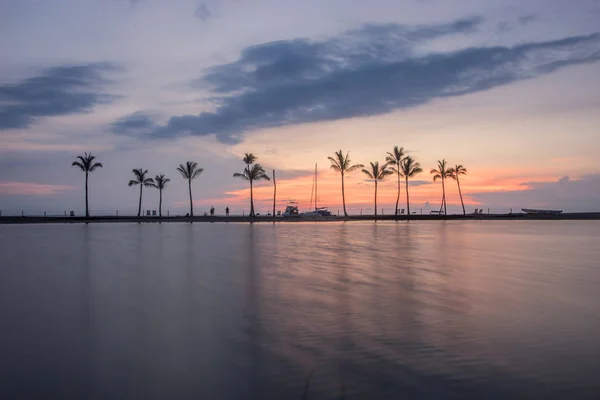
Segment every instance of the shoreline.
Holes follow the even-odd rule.
[[[0,217],[0,225],[5,224],[83,223],[155,223],[170,222],[188,223],[192,222],[227,223],[244,223],[279,222],[286,223],[309,222],[339,222],[362,221],[406,221],[410,220],[417,221],[458,220],[600,220],[600,212],[585,212],[581,213],[564,213],[557,215],[528,215],[523,213],[503,214],[495,214],[439,215],[411,215],[409,219],[407,215],[401,215],[397,217],[393,215],[369,215],[342,217],[338,216],[305,218],[301,217],[293,217],[289,218],[266,216],[262,216],[251,218],[247,216],[202,216],[186,217],[177,216],[173,217],[123,216],[73,217],[13,216],[6,216]]]

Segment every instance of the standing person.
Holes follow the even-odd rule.
[[[226,207],[225,212],[226,210],[226,215],[228,218],[229,214],[229,207]]]
[[[214,216],[214,212],[215,210],[214,206],[211,206],[210,213],[211,216]]]

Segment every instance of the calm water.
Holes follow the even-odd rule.
[[[600,393],[600,225],[597,221],[459,221],[455,222],[275,224],[120,224],[0,226],[0,397],[34,396],[47,398],[152,399],[313,399],[578,398],[596,398]]]

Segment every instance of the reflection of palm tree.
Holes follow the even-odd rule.
[[[393,172],[397,173],[397,196],[395,208],[395,215],[398,216],[398,208],[400,196],[401,168],[401,162],[404,157],[404,151],[403,147],[395,146],[392,152],[387,152],[386,160],[387,164],[393,166],[391,169]]]
[[[456,165],[452,168],[450,168],[451,175],[450,176],[451,178],[456,180],[457,182],[462,207],[463,211],[463,215],[466,215],[462,194],[460,186],[459,175],[466,175],[467,171],[465,167],[461,165]]]
[[[170,182],[170,179],[166,178],[164,174],[160,174],[155,176],[154,180],[154,184],[153,186],[159,190],[159,217],[162,217],[162,191],[166,186],[167,183]]]
[[[401,173],[405,178],[406,195],[407,207],[408,216],[410,217],[409,190],[408,179],[415,176],[423,171],[419,163],[415,161],[412,157],[406,156],[402,161],[400,167]]]
[[[190,217],[193,217],[193,203],[191,185],[191,181],[201,174],[203,171],[203,169],[199,167],[197,163],[192,161],[187,161],[185,165],[181,164],[177,167],[177,171],[181,174],[183,178],[188,180],[188,184],[190,205]]]
[[[94,171],[97,168],[101,168],[103,167],[102,163],[94,163],[95,156],[90,153],[84,153],[84,156],[78,156],[79,161],[74,161],[71,166],[78,166],[85,174],[85,207],[86,217],[89,217],[88,194],[88,177],[89,173]]]
[[[374,181],[375,185],[374,206],[375,204],[375,216],[377,216],[377,194],[378,182],[384,180],[386,176],[394,173],[388,167],[387,163],[380,166],[378,162],[370,162],[371,168],[370,170],[362,169],[362,172],[368,176],[368,177]]]
[[[443,194],[442,201],[442,205],[444,209],[444,215],[447,215],[447,209],[445,193],[445,179],[451,177],[451,169],[449,169],[446,161],[447,160],[443,159],[438,161],[438,169],[431,169],[430,173],[434,175],[433,178],[434,182],[441,178],[442,184]]]
[[[154,179],[146,177],[148,170],[144,170],[141,168],[137,169],[132,170],[135,176],[135,180],[130,180],[128,186],[140,185],[140,192],[139,199],[138,212],[137,216],[140,217],[141,213],[142,195],[142,190],[144,186],[149,187],[154,187]]]
[[[264,168],[258,164],[254,164],[251,168],[248,163],[246,168],[245,168],[243,173],[234,173],[232,177],[238,177],[243,179],[249,181],[250,185],[250,218],[255,216],[253,200],[253,181],[264,180],[270,181],[270,178],[266,174]],[[246,162],[246,158],[244,158],[244,162]],[[255,161],[256,157],[252,160]]]
[[[349,158],[349,153],[348,151],[344,157],[342,150],[337,151],[339,152],[335,152],[335,157],[328,157],[328,159],[331,163],[331,169],[341,174],[342,188],[342,195],[344,216],[348,218],[348,214],[346,210],[345,200],[344,179],[345,174],[356,170],[365,167],[361,164],[351,165],[351,161]]]

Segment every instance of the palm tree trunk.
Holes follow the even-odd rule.
[[[193,217],[193,202],[192,198],[191,183],[191,179],[188,179],[189,196],[190,204],[190,217]]]
[[[396,203],[395,210],[395,215],[397,218],[398,214],[398,210],[400,194],[400,174],[399,169],[397,174],[398,182],[398,187]],[[399,168],[399,163],[398,166]]]
[[[138,212],[137,216],[140,217],[141,213],[142,195],[143,184],[140,183],[140,194],[139,199]]]
[[[408,214],[407,215],[407,219],[411,218],[410,217],[410,208],[409,199],[409,195],[408,176],[406,179],[406,185],[405,183],[406,189],[406,194],[407,210]]]
[[[162,217],[162,189],[159,189],[159,218]]]
[[[374,215],[377,216],[377,186],[378,188],[377,180],[375,180],[375,192],[374,201],[375,211]]]
[[[461,201],[461,203],[463,211],[463,215],[466,215],[466,213],[465,209],[462,195],[461,191],[460,184],[458,176],[458,174],[456,174],[457,183],[460,197]]]
[[[443,195],[443,201],[444,211],[444,215],[447,215],[447,210],[445,194],[445,180],[442,176]]]
[[[253,196],[253,187],[252,180],[250,180],[251,200],[250,217],[254,217],[254,213]]]
[[[86,172],[85,179],[85,200],[86,218],[90,217],[89,216],[89,212],[88,199],[88,172]]]
[[[342,184],[342,192],[343,206],[344,216],[348,218],[348,214],[346,210],[345,197],[344,180],[344,175],[342,172],[341,176]]]

